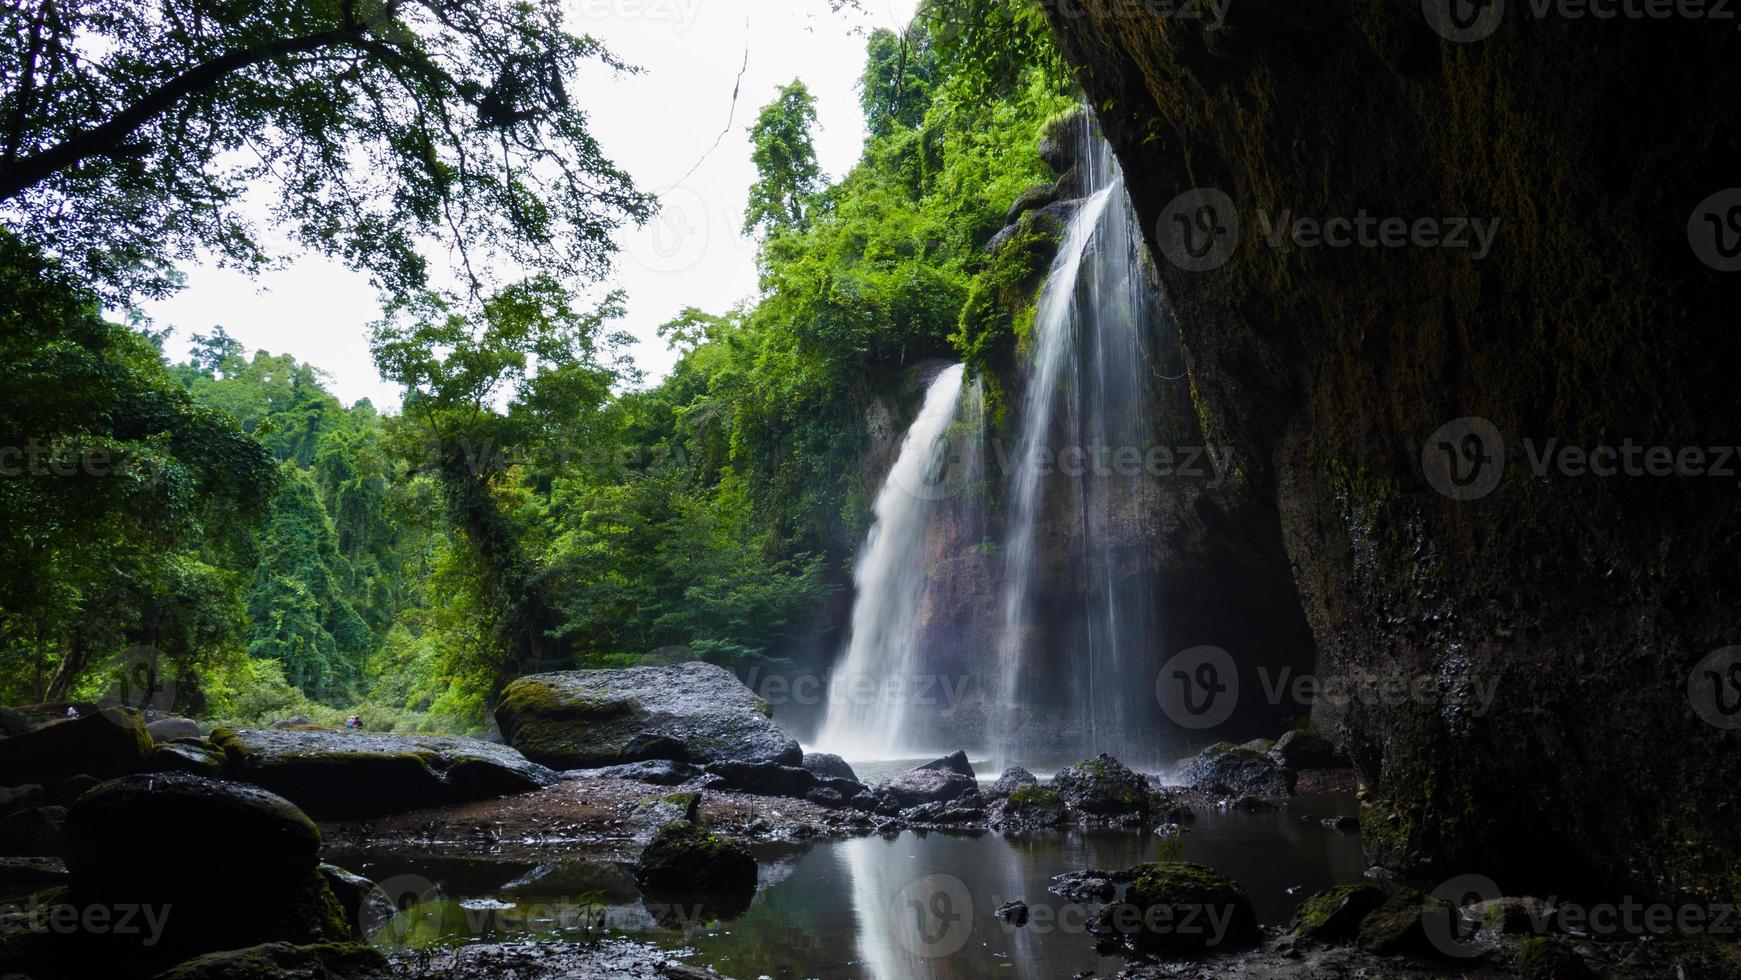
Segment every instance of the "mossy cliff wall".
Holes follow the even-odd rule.
[[[1741,37],[1732,21],[1571,18],[1513,3],[1483,40],[1447,41],[1415,2],[1235,0],[1221,25],[1145,11],[1143,3],[1047,2],[1055,31],[1116,149],[1182,326],[1186,358],[1212,428],[1242,450],[1254,487],[1273,495],[1326,680],[1420,679],[1413,696],[1380,690],[1320,710],[1352,749],[1367,786],[1365,836],[1378,861],[1431,875],[1483,870],[1510,887],[1593,885],[1664,895],[1735,894],[1741,878],[1741,733],[1702,720],[1687,677],[1706,656],[1741,640],[1737,475],[1689,476],[1536,474],[1530,457],[1548,445],[1718,447],[1741,443],[1737,306],[1741,272],[1721,273],[1696,256],[1688,223],[1709,195],[1741,183]],[[1499,222],[1490,247],[1306,247],[1265,235],[1285,211],[1293,218],[1474,218]],[[1507,466],[1488,494],[1438,492],[1422,462],[1443,452],[1434,433],[1466,415],[1492,422]],[[1225,262],[1193,271],[1167,259],[1177,225],[1167,206],[1193,187],[1225,192],[1243,226]],[[1459,476],[1498,472],[1463,464]]]

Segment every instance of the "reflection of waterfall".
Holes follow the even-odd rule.
[[[1041,745],[1062,749],[1055,733],[1020,730],[1033,707],[1061,715],[1069,744],[1083,756],[1100,751],[1143,753],[1153,734],[1152,662],[1158,641],[1146,536],[1154,486],[1146,471],[1153,440],[1149,282],[1135,217],[1111,148],[1083,114],[1078,167],[1090,196],[1077,210],[1039,301],[1011,477],[1009,525],[1006,531],[999,728],[1005,754],[1021,754]]]
[[[950,473],[947,433],[962,401],[963,368],[958,364],[943,371],[931,385],[919,415],[904,437],[896,462],[874,505],[875,520],[855,568],[855,598],[848,647],[832,679],[831,701],[819,741],[821,747],[856,759],[885,758],[910,745],[909,714],[920,680],[919,610],[928,579],[926,540],[932,518],[960,475]]]

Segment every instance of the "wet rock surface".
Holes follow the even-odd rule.
[[[1053,777],[1052,785],[1060,798],[1074,810],[1093,817],[1142,816],[1147,814],[1149,806],[1149,786],[1147,780],[1109,755],[1103,753],[1095,758],[1062,770]]]
[[[1222,743],[1205,750],[1188,765],[1182,774],[1182,778],[1188,787],[1208,792],[1224,793],[1239,797],[1283,797],[1293,794],[1298,775],[1283,766],[1264,751],[1253,748]]]
[[[275,791],[316,817],[375,816],[532,791],[558,782],[556,772],[531,762],[515,750],[479,740],[449,737],[324,731],[219,728],[210,739],[227,757],[226,775]]]
[[[802,765],[802,750],[796,741],[772,723],[770,706],[721,666],[698,662],[672,666],[560,672],[522,677],[505,688],[495,714],[505,740],[532,760],[560,769],[585,769],[663,758],[703,765],[726,762]]]
[[[472,946],[460,949],[431,950],[397,955],[391,960],[395,977],[411,980],[535,980],[562,978],[585,978],[589,980],[716,980],[721,976],[704,966],[685,962],[679,956],[645,944],[621,940],[608,940],[590,945],[526,943]]]
[[[84,774],[107,778],[141,771],[153,743],[138,712],[115,707],[77,718],[49,723],[26,733],[0,739],[0,786],[31,784],[51,786],[73,776]]]

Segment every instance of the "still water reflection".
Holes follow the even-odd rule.
[[[694,960],[736,977],[976,980],[989,977],[1070,976],[1085,969],[1109,976],[1123,961],[1099,956],[1081,926],[1090,907],[1077,906],[1047,891],[1052,875],[1088,867],[1119,869],[1167,856],[1168,845],[1153,833],[1069,831],[1026,836],[915,834],[817,844],[806,849],[763,849],[760,887],[750,906],[713,919],[716,910],[671,907],[642,900],[624,865],[605,861],[555,861],[541,865],[459,860],[401,860],[376,853],[333,857],[396,891],[417,891],[425,900],[384,931],[378,942],[398,947],[540,938],[579,940],[598,935],[622,935],[699,952]],[[1220,811],[1200,815],[1177,856],[1216,868],[1244,884],[1263,923],[1285,924],[1297,903],[1318,889],[1359,879],[1364,867],[1358,837],[1322,827],[1320,818],[1355,812],[1352,795],[1297,797],[1282,809],[1255,813]],[[1008,925],[992,913],[1012,898],[1026,901],[1033,917],[1023,929]]]

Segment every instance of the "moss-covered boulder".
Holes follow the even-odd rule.
[[[747,847],[735,839],[711,832],[692,822],[680,821],[664,825],[643,850],[633,869],[634,880],[646,893],[663,896],[690,894],[705,895],[729,895],[753,893],[758,877],[757,862]]]
[[[1065,822],[1068,813],[1058,791],[1054,788],[1029,785],[1018,787],[992,809],[990,819],[992,826],[1006,832],[1016,832],[1038,830],[1055,827]]]
[[[288,943],[271,943],[248,948],[211,953],[190,959],[158,975],[154,980],[387,980],[394,975],[383,955],[372,947],[348,943],[332,943],[301,946]]]
[[[1447,902],[1405,887],[1366,916],[1362,922],[1357,937],[1358,946],[1367,952],[1379,955],[1402,955],[1418,957],[1430,957],[1441,954],[1431,941],[1434,935],[1449,937],[1454,936],[1449,918],[1457,914],[1454,906]],[[1432,921],[1435,917],[1445,921],[1435,930]]]
[[[1297,776],[1293,771],[1283,766],[1265,752],[1243,746],[1220,743],[1205,750],[1185,768],[1182,778],[1186,785],[1202,791],[1240,796],[1277,797],[1292,795]]]
[[[1297,770],[1335,767],[1339,763],[1335,746],[1330,740],[1317,732],[1306,729],[1296,729],[1288,732],[1275,742],[1270,754],[1284,766]]]
[[[307,812],[322,819],[343,819],[381,815],[527,792],[555,784],[557,773],[531,762],[512,748],[474,739],[415,735],[322,731],[218,728],[210,740],[226,754],[228,777],[259,785],[290,800]]]
[[[1290,929],[1301,937],[1329,943],[1349,942],[1355,939],[1365,918],[1384,904],[1388,897],[1378,888],[1365,884],[1352,884],[1329,889],[1311,896],[1296,910]]]
[[[168,964],[202,953],[279,941],[301,944],[348,941],[352,933],[343,908],[317,869],[320,834],[310,819],[287,800],[255,787],[179,773],[126,776],[88,791],[71,810],[67,822],[67,864],[72,877],[72,905],[168,910],[156,927],[161,934],[112,932],[85,941],[98,944],[89,951],[96,957],[127,957]]]
[[[110,708],[77,718],[54,722],[26,733],[0,740],[0,786],[31,784],[51,786],[80,773],[109,778],[141,771],[153,743],[138,712],[121,708]]]
[[[1123,898],[1102,911],[1098,919],[1103,936],[1112,936],[1137,952],[1160,956],[1191,956],[1250,947],[1262,936],[1250,901],[1239,884],[1208,867],[1192,863],[1171,861],[1141,865],[1128,871],[1130,880]]]
[[[1149,807],[1149,787],[1146,779],[1103,752],[1095,758],[1061,770],[1053,778],[1052,785],[1066,804],[1075,811],[1094,816],[1146,815]]]
[[[663,758],[700,764],[732,762],[767,762],[800,767],[804,756],[798,743],[771,722],[772,708],[723,667],[697,662],[670,666],[546,673],[519,678],[504,690],[495,714],[505,740],[532,760],[559,769],[586,769]]]

